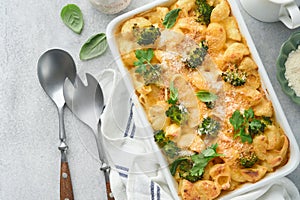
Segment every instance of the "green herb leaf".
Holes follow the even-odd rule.
[[[242,127],[239,131],[240,132],[236,135],[235,136],[235,137],[238,136],[242,139],[241,140],[243,143],[248,142],[250,145],[253,141],[252,137],[251,135],[246,133],[245,128],[246,127]]]
[[[99,56],[105,52],[107,48],[108,45],[107,44],[106,35],[103,33],[99,33],[89,38],[81,48],[80,53],[80,59],[83,60],[88,60]]]
[[[77,5],[73,4],[69,4],[65,6],[64,6],[60,13],[62,21],[64,22],[66,26],[67,26],[73,31],[78,34],[80,34],[83,28],[83,24],[84,25],[82,13],[80,9]]]
[[[253,118],[254,118],[254,112],[252,108],[249,109],[244,111],[244,115],[247,121],[248,121]]]
[[[150,49],[144,50],[143,49],[137,50],[136,49],[135,54],[136,58],[140,61],[135,62],[134,65],[137,66],[146,62],[146,63],[150,63],[150,62],[154,56],[154,52],[153,49],[149,48]]]
[[[244,123],[244,119],[242,114],[241,114],[239,110],[236,110],[233,114],[231,118],[229,119],[231,124],[233,125],[234,129],[234,130],[238,130],[243,123]]]
[[[262,117],[262,119],[258,118],[260,119],[255,118],[254,112],[252,108],[248,108],[250,109],[244,111],[243,116],[238,109],[233,114],[229,120],[232,125],[233,125],[234,129],[234,138],[239,137],[240,137],[241,141],[244,142],[252,143],[253,142],[253,138],[256,134],[261,133],[263,133],[268,124],[273,122],[268,118],[266,118]]]
[[[213,145],[209,147],[203,151],[199,154],[192,155],[191,158],[194,163],[193,167],[190,172],[191,175],[194,176],[202,176],[203,173],[205,168],[209,162],[210,161],[214,158],[216,157],[223,156],[223,154],[219,154],[216,152],[217,144],[213,144]]]
[[[179,8],[175,9],[174,9],[168,12],[165,17],[163,21],[163,25],[168,29],[172,28],[175,25],[179,12],[182,10]]]
[[[196,95],[202,102],[210,102],[214,101],[219,97],[213,93],[210,92],[205,90],[201,90],[197,92]]]
[[[178,100],[178,89],[174,87],[174,83],[172,81],[170,84],[170,89],[169,87],[170,91],[170,96],[167,102],[170,104],[176,104]]]
[[[140,74],[143,78],[145,82],[145,85],[154,84],[160,83],[161,67],[159,64],[151,64],[151,61],[154,56],[154,52],[153,49],[149,48],[150,49],[142,50],[144,49],[137,50],[135,51],[135,55],[138,60],[133,63],[137,68],[136,68],[135,72]]]

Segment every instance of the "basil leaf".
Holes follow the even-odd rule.
[[[60,13],[62,21],[63,21],[65,25],[69,27],[71,30],[78,34],[80,34],[83,28],[83,24],[84,25],[82,13],[80,9],[77,5],[73,4],[69,4],[65,6],[64,6]]]
[[[99,33],[89,38],[81,48],[80,53],[80,59],[83,60],[88,60],[99,56],[104,53],[107,48],[108,44],[107,45],[106,35],[103,33]]]
[[[197,97],[203,102],[210,102],[215,101],[218,97],[218,96],[214,94],[209,92],[210,91],[200,90],[202,91],[198,91],[196,94]]]
[[[173,27],[175,25],[178,15],[181,10],[182,9],[179,8],[172,10],[167,13],[163,21],[163,25],[167,28],[169,29]]]

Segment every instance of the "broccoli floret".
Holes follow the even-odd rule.
[[[154,134],[154,138],[155,142],[159,145],[158,146],[162,148],[164,146],[165,146],[168,141],[168,140],[165,136],[165,134],[163,130],[158,130],[160,131],[156,131]]]
[[[185,63],[187,66],[188,67],[193,69],[196,68],[202,64],[207,54],[208,47],[205,43],[205,41],[202,41],[200,45],[200,47],[198,47],[194,50],[189,53],[187,60],[186,58]]]
[[[203,177],[201,176],[195,176],[191,175],[190,169],[191,170],[193,168],[193,164],[194,164],[192,160],[190,159],[185,159],[187,160],[182,160],[178,166],[178,170],[179,174],[180,177],[187,180],[191,182],[195,182],[201,179]]]
[[[168,157],[173,158],[176,156],[180,155],[179,154],[180,149],[179,149],[173,141],[169,140],[168,141],[163,147],[163,150]]]
[[[207,108],[212,109],[215,107],[215,101],[211,101],[209,102],[203,102],[205,103]]]
[[[144,79],[145,83],[145,85],[154,84],[155,84],[160,82],[161,74],[161,69],[160,65],[156,64],[155,65],[149,66],[149,68],[145,70],[143,74],[142,75]]]
[[[154,84],[158,83],[160,80],[161,76],[161,68],[159,64],[151,64],[151,61],[154,56],[154,52],[153,49],[150,48],[146,50],[137,50],[135,51],[135,55],[138,60],[139,61],[135,61],[134,64],[137,68],[136,68],[135,72],[140,74],[143,78],[145,82],[145,85]]]
[[[266,125],[272,125],[272,121],[270,117],[262,116],[262,122]]]
[[[170,117],[171,121],[179,125],[185,123],[187,120],[187,109],[182,105],[174,104],[169,107],[169,108],[165,113],[167,117]]]
[[[245,72],[241,72],[237,70],[239,69],[231,69],[227,70],[228,71],[222,73],[222,77],[225,82],[229,82],[231,85],[236,86],[240,86],[245,84],[246,82],[247,76],[246,78],[246,74]]]
[[[206,0],[197,0],[195,1],[196,7],[196,17],[197,15],[196,21],[203,24],[208,25],[210,23],[210,19],[211,13],[214,7],[209,5]]]
[[[265,128],[266,128],[266,124],[265,124],[261,121],[257,119],[253,119],[249,124],[248,130],[251,135],[253,135],[257,134],[261,132],[264,132]]]
[[[206,117],[208,118],[204,118],[201,125],[200,125],[198,129],[198,133],[202,135],[202,134],[206,135],[215,136],[213,137],[217,136],[217,134],[220,128],[220,124],[219,121],[215,120],[210,117]]]
[[[163,130],[159,130],[154,133],[154,139],[155,141],[158,145],[165,153],[168,157],[173,158],[178,155],[180,150],[173,141],[172,141],[167,137],[166,136],[164,131]]]
[[[241,165],[246,168],[251,168],[258,160],[258,158],[256,154],[254,153],[256,152],[250,151],[245,151],[247,152],[242,152],[240,155],[240,156],[239,160]]]
[[[133,29],[133,33],[135,37],[138,44],[141,45],[147,45],[154,44],[156,40],[161,34],[160,30],[152,25],[148,27],[142,28],[140,28],[136,25],[138,24],[134,24]]]
[[[269,118],[271,117],[266,117],[264,116],[260,119],[253,119],[249,124],[248,130],[250,134],[254,135],[257,134],[262,133],[264,132],[266,127],[268,126],[266,125],[271,125],[272,123],[271,119]]]

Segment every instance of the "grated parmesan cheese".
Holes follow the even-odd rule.
[[[296,95],[300,97],[300,44],[296,50],[289,53],[287,60],[285,64],[286,72],[285,71],[285,76],[288,82],[288,86],[292,88],[295,91]]]

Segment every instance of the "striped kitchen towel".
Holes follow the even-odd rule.
[[[117,71],[111,69],[107,69],[100,74],[98,78],[101,86],[104,90],[104,97],[106,106],[104,112],[101,117],[101,131],[105,139],[106,149],[110,156],[112,169],[110,174],[111,182],[111,187],[116,200],[166,200],[179,199],[173,182],[173,178],[170,175],[168,165],[162,157],[160,151],[154,143],[152,130],[149,123],[140,114],[142,111],[135,99],[134,92],[130,93],[126,84],[129,78],[120,75]],[[235,200],[270,200],[289,200],[300,199],[297,187],[288,178],[284,177],[271,184],[233,198]]]
[[[148,122],[142,121],[137,110],[140,109],[134,99],[133,93],[129,92],[126,82],[126,78],[122,77],[116,70],[110,69],[105,70],[97,77],[104,91],[105,107],[104,111],[101,117],[101,129],[100,134],[103,134],[105,141],[106,149],[110,157],[111,163],[111,186],[116,200],[139,200],[143,199],[156,200],[170,200],[178,198],[176,192],[169,186],[170,180],[167,175],[168,165],[164,163],[159,150],[154,143],[152,130]]]

